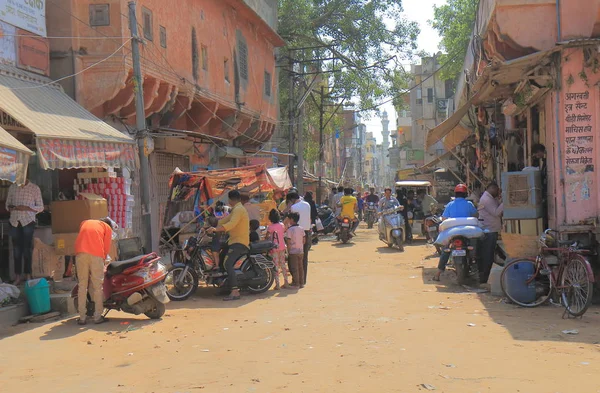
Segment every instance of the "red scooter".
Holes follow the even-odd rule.
[[[160,258],[155,252],[126,260],[112,262],[106,267],[103,288],[105,315],[111,310],[115,310],[138,315],[143,314],[152,319],[160,319],[164,314],[166,309],[165,304],[169,302],[164,280],[167,274],[167,268],[159,262]],[[94,316],[94,305],[88,293],[87,316]],[[77,306],[78,290],[76,285],[71,294]]]

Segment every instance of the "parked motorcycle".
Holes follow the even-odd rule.
[[[225,255],[222,251],[220,258],[220,264],[216,264],[210,248],[210,237],[206,232],[204,228],[197,235],[186,240],[183,247],[183,260],[175,261],[166,278],[167,294],[171,300],[180,301],[187,299],[196,292],[200,281],[204,281],[208,285],[219,287],[226,287],[227,273],[223,266]],[[249,254],[239,258],[234,265],[237,277],[238,285],[242,290],[246,290],[254,294],[259,294],[267,291],[273,284],[275,277],[275,266],[268,252],[277,246],[272,241],[259,241],[251,244]]]
[[[340,221],[340,227],[338,235],[338,240],[342,241],[343,244],[347,244],[352,237],[353,237],[352,232],[353,221],[348,217],[343,217]]]
[[[337,226],[337,220],[334,213],[332,209],[326,205],[324,205],[318,208],[318,216],[321,220],[321,222],[324,228],[323,230],[319,231],[319,234],[323,234],[325,235],[336,232]]]
[[[451,254],[448,266],[454,268],[456,272],[458,285],[463,285],[467,284],[471,277],[476,278],[478,277],[477,251],[477,239],[471,239],[465,236],[460,235],[452,238],[449,245],[448,249]]]
[[[405,224],[403,216],[399,212],[403,209],[402,205],[384,210],[380,213],[381,217],[378,228],[379,234],[379,238],[391,248],[396,246],[400,251],[404,251],[405,232],[404,230]]]
[[[375,203],[373,202],[368,202],[368,203],[365,209],[365,220],[369,229],[372,229],[375,222],[376,222],[377,218],[377,208]]]
[[[160,257],[155,253],[135,257],[127,260],[112,262],[106,268],[103,286],[104,304],[105,311],[104,316],[111,310],[115,310],[137,315],[143,314],[152,319],[158,319],[162,317],[166,310],[165,304],[169,302],[164,280],[167,274],[167,269],[160,261]],[[95,306],[88,293],[87,308],[87,316],[93,317]],[[72,291],[72,295],[77,305],[78,297],[78,284]]]
[[[442,250],[440,246],[434,243],[437,238],[439,234],[439,227],[442,221],[442,217],[440,216],[433,215],[425,218],[424,223],[425,231],[427,242],[434,245],[438,253],[441,254]]]
[[[479,240],[484,236],[485,232],[480,226],[478,218],[468,217],[466,218],[452,218],[444,221],[440,226],[440,233],[435,243],[443,248],[444,251],[450,253],[450,257],[448,263],[448,267],[454,268],[456,272],[458,284],[465,285],[471,277],[478,278],[478,265],[477,261]]]

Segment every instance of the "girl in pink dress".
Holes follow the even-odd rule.
[[[274,242],[277,246],[277,248],[273,249],[270,253],[276,267],[276,272],[275,281],[276,285],[275,290],[279,290],[281,288],[279,275],[283,273],[284,283],[283,288],[289,287],[286,255],[286,248],[284,236],[285,232],[285,228],[281,221],[280,214],[276,209],[272,209],[269,214],[269,219],[271,223],[267,228],[266,239]]]

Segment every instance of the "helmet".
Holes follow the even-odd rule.
[[[465,184],[461,183],[457,185],[456,186],[454,190],[455,193],[467,193],[468,191],[467,187]]]

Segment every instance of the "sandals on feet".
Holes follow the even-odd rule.
[[[230,295],[224,298],[223,297],[223,301],[231,301],[240,300],[241,298],[241,296],[239,295]]]
[[[97,324],[101,324],[109,321],[109,319],[104,317],[99,318],[101,319],[95,320],[94,319],[94,323]]]

